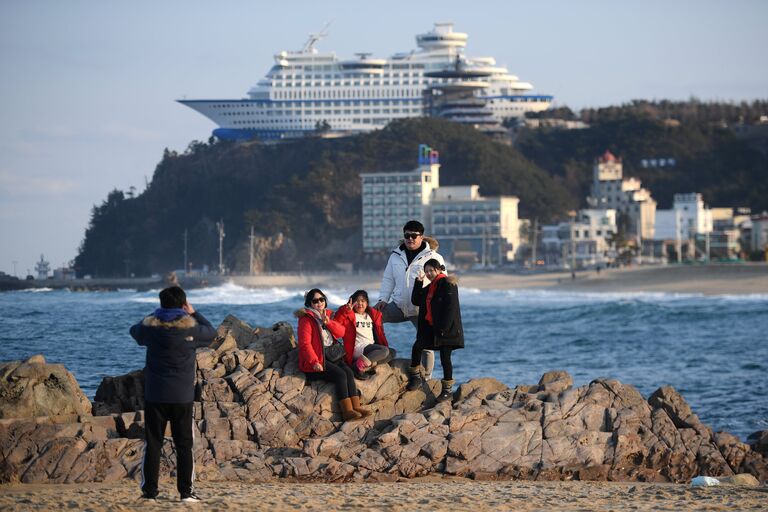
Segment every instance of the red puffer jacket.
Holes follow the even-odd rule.
[[[302,372],[309,373],[317,372],[313,367],[314,363],[319,363],[324,368],[325,364],[322,338],[320,328],[315,318],[308,313],[305,309],[301,309],[294,312],[294,316],[298,317],[298,342],[299,352],[298,356],[299,368]],[[326,326],[334,338],[344,337],[345,329],[342,324],[334,320],[329,320],[326,324]],[[329,317],[333,317],[333,310],[327,309]]]
[[[355,345],[356,333],[356,320],[354,311],[346,306],[341,306],[332,319],[337,321],[345,328],[345,332],[343,336],[346,354],[345,361],[350,365],[352,364]],[[371,318],[373,323],[373,333],[375,343],[388,347],[388,342],[385,336],[383,328],[382,313],[375,309],[369,307],[365,310]]]

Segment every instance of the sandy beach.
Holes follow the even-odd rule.
[[[702,294],[706,295],[755,294],[768,294],[768,264],[714,264],[710,265],[682,265],[629,267],[599,271],[578,271],[574,280],[569,272],[518,274],[497,271],[490,272],[480,271],[459,272],[460,286],[484,290],[497,289],[531,289],[553,291],[627,293],[648,292]],[[232,276],[226,279],[238,285],[263,288],[277,287],[306,288],[317,287],[336,289],[340,288],[378,290],[382,273],[374,272],[361,273],[273,274],[254,276]]]
[[[221,511],[244,510],[412,510],[451,511],[472,510],[476,512],[496,510],[663,510],[671,511],[692,510],[766,510],[768,506],[768,489],[728,486],[696,488],[680,484],[615,483],[595,482],[533,482],[525,481],[479,482],[463,479],[447,479],[431,478],[399,483],[361,483],[339,484],[286,482],[262,484],[206,482],[198,486],[199,493],[204,499],[203,503],[184,505],[198,510]],[[0,509],[8,511],[67,509],[99,511],[114,510],[177,510],[180,504],[172,481],[161,482],[161,494],[158,502],[150,503],[140,498],[137,483],[127,480],[119,483],[72,485],[22,485],[0,486]]]

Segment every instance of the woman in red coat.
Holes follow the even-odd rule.
[[[368,295],[365,290],[357,290],[350,298],[347,304],[339,308],[333,318],[345,327],[344,341],[346,356],[345,361],[353,368],[356,378],[364,380],[370,377],[375,371],[376,365],[388,362],[394,358],[395,349],[390,349],[383,329],[382,313],[375,309],[370,307]]]
[[[299,369],[305,373],[309,381],[320,380],[331,382],[335,385],[342,414],[345,421],[359,419],[370,414],[368,410],[361,407],[353,372],[343,359],[334,363],[325,359],[325,349],[335,343],[335,338],[344,336],[345,330],[343,325],[331,319],[333,312],[326,308],[327,298],[320,289],[311,289],[305,296],[305,307],[295,312],[298,322],[298,349]]]

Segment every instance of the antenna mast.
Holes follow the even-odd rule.
[[[315,33],[310,33],[306,43],[302,49],[303,53],[311,52],[314,48],[314,44],[324,37],[328,36],[327,30],[334,20],[332,19],[326,23],[324,27],[319,32]]]

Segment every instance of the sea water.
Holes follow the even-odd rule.
[[[546,370],[567,370],[579,386],[598,378],[614,378],[637,387],[646,398],[663,384],[677,388],[704,422],[717,430],[727,430],[743,438],[757,430],[768,429],[768,295],[721,296],[657,293],[579,293],[521,290],[481,290],[462,288],[460,292],[466,348],[453,354],[454,377],[458,383],[476,377],[493,377],[508,385],[535,384]],[[74,374],[87,396],[92,399],[103,377],[120,375],[144,366],[145,351],[128,334],[129,327],[158,306],[157,291],[80,292],[37,290],[0,293],[0,361],[23,359],[41,352],[49,362],[63,364]],[[269,326],[282,320],[297,325],[292,312],[302,306],[302,290],[285,288],[249,289],[229,284],[219,287],[189,291],[189,301],[216,326],[230,313],[253,325]],[[385,325],[386,336],[402,357],[409,357],[415,331],[409,322]],[[350,290],[327,289],[331,306],[345,303]],[[440,377],[439,356],[434,376]]]

